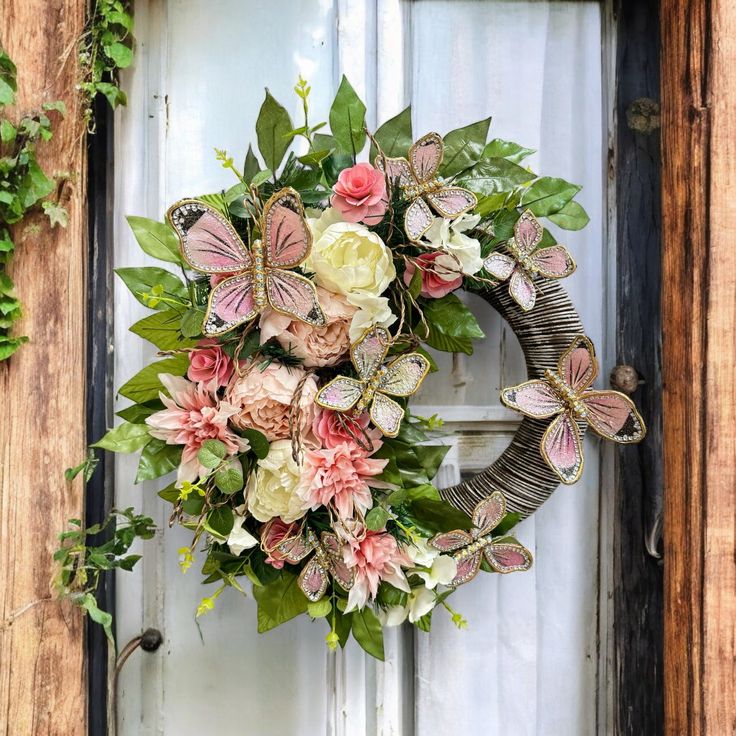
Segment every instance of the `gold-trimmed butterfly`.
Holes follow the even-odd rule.
[[[341,412],[352,410],[355,416],[360,416],[367,407],[373,424],[386,436],[395,437],[398,433],[405,410],[388,396],[407,397],[416,392],[431,367],[426,357],[418,353],[409,353],[400,355],[387,364],[383,364],[391,343],[390,335],[385,328],[374,325],[366,330],[355,344],[351,345],[351,358],[359,379],[339,375],[318,391],[315,401],[319,406]]]
[[[509,294],[524,311],[532,310],[536,302],[536,289],[533,279],[536,274],[553,279],[560,279],[568,276],[576,270],[576,264],[564,246],[557,245],[536,249],[543,237],[543,227],[530,210],[526,210],[521,216],[514,226],[514,237],[507,242],[506,246],[511,255],[495,251],[484,262],[484,269],[495,278],[501,281],[509,279]]]
[[[225,216],[205,203],[195,199],[182,200],[168,209],[167,218],[179,237],[183,259],[194,269],[205,274],[223,274],[228,276],[211,290],[203,327],[204,335],[218,336],[254,318],[267,306],[311,325],[322,326],[326,321],[318,300],[315,287],[309,279],[290,270],[301,264],[309,255],[312,239],[299,194],[291,188],[284,188],[270,197],[264,206],[259,225],[262,239],[255,240],[250,251]]]
[[[540,448],[542,456],[564,485],[575,483],[582,474],[584,462],[582,439],[578,420],[583,421],[601,437],[625,444],[638,442],[645,436],[646,426],[630,398],[614,390],[594,390],[589,388],[598,374],[598,365],[592,343],[586,336],[576,336],[559,360],[557,372],[546,370],[544,379],[534,379],[501,391],[501,401],[508,406],[534,419],[555,418],[544,433]]]
[[[441,216],[447,218],[455,218],[477,206],[477,198],[473,193],[461,187],[449,186],[438,179],[438,172],[444,156],[444,145],[442,137],[434,132],[430,132],[413,144],[408,152],[408,158],[390,158],[379,155],[375,160],[375,167],[381,171],[386,171],[391,181],[397,180],[405,197],[411,202],[405,214],[405,231],[410,241],[417,241],[432,225],[433,215],[429,205]]]
[[[505,573],[528,570],[533,563],[532,555],[525,547],[514,540],[508,541],[506,537],[494,538],[492,532],[506,516],[506,502],[502,493],[496,491],[478,503],[473,512],[472,519],[474,525],[470,532],[463,530],[457,530],[438,534],[429,540],[429,545],[442,553],[451,553],[457,563],[457,573],[449,585],[457,586],[473,579],[478,573],[483,555],[494,572]]]
[[[283,541],[277,548],[281,557],[291,564],[297,564],[314,550],[314,555],[307,563],[299,575],[298,584],[300,588],[312,603],[321,599],[327,590],[330,575],[347,592],[354,586],[355,572],[345,564],[341,554],[341,545],[336,534],[323,531],[319,539],[312,529],[307,529],[306,535],[300,534]]]

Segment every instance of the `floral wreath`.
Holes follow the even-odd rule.
[[[598,371],[594,349],[558,281],[575,271],[574,259],[539,222],[543,216],[561,228],[580,229],[589,219],[574,197],[581,187],[535,174],[520,164],[532,151],[502,139],[487,141],[488,119],[442,135],[430,132],[414,142],[409,108],[370,134],[365,128],[365,107],[344,77],[329,113],[330,135],[309,123],[308,86],[301,78],[295,89],[303,104],[304,125],[295,129],[286,110],[267,93],[255,128],[264,169],[250,147],[242,170],[221,150],[217,158],[238,177],[229,190],[181,200],[169,208],[165,224],[131,216],[132,230],[145,253],[180,267],[182,277],[156,267],[123,268],[116,271],[138,300],[155,311],[130,329],[159,348],[161,359],[145,367],[119,390],[135,403],[117,413],[124,420],[95,446],[124,453],[142,449],[137,483],[176,471],[176,479],[158,494],[173,505],[171,520],[193,531],[191,546],[179,550],[182,571],[202,557],[204,582],[217,588],[198,605],[197,616],[212,608],[222,591],[249,579],[258,605],[258,631],[264,632],[300,614],[328,621],[327,645],[344,646],[350,635],[371,655],[383,658],[382,627],[408,621],[428,631],[435,607],[445,607],[460,628],[466,621],[448,605],[449,594],[480,571],[506,573],[530,569],[533,556],[510,532],[559,485],[577,482],[583,470],[582,435],[587,427],[615,442],[638,442],[645,434],[644,422],[626,395],[591,388]],[[478,292],[494,305],[517,331],[527,356],[531,380],[502,390],[501,401],[526,416],[509,449],[490,469],[460,486],[439,491],[432,483],[446,451],[441,418],[412,415],[408,403],[428,373],[437,369],[430,351],[470,353],[484,333],[456,291]],[[298,137],[306,141],[302,156],[287,150]],[[369,142],[368,161],[355,162]]]

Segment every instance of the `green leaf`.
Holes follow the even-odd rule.
[[[258,459],[264,459],[268,454],[270,445],[265,435],[255,429],[249,428],[242,432],[242,435],[249,441],[251,450]]]
[[[365,518],[365,522],[366,526],[369,530],[376,531],[380,530],[384,528],[390,516],[387,510],[381,506],[376,506],[368,512]]]
[[[237,466],[233,464],[218,470],[215,475],[215,483],[218,489],[224,494],[229,495],[242,490],[244,483],[244,479],[242,471],[242,467],[238,461]]]
[[[184,303],[189,303],[188,290],[178,277],[166,270],[156,267],[117,268],[115,271],[140,303],[151,308],[162,310],[170,309],[170,305],[162,301],[152,301],[152,297],[143,296],[143,294],[151,294],[154,287],[162,289],[162,295],[179,300]]]
[[[167,502],[174,504],[178,502],[180,495],[180,490],[176,486],[176,480],[158,492],[157,495]]]
[[[144,448],[139,461],[135,483],[158,478],[177,469],[181,463],[182,446],[168,445],[164,440],[153,438]]]
[[[330,129],[340,151],[355,156],[363,149],[366,140],[365,125],[365,118],[366,108],[345,76],[344,74],[329,113],[329,119]]]
[[[383,631],[379,620],[370,608],[363,608],[365,609],[353,611],[351,615],[351,628],[353,636],[362,648],[369,654],[375,658],[384,661]]]
[[[68,212],[64,207],[55,202],[47,200],[42,202],[42,209],[48,218],[51,227],[59,226],[66,228],[68,224]]]
[[[249,144],[245,159],[243,173],[243,177],[247,183],[250,183],[255,175],[260,171],[260,165],[257,158],[252,149],[252,146]]]
[[[207,523],[212,529],[223,537],[227,537],[232,530],[234,523],[234,518],[232,509],[228,505],[223,505],[212,510],[207,517]]]
[[[16,137],[17,131],[14,125],[10,121],[6,119],[2,119],[0,123],[0,141],[4,143],[8,143],[13,141]]]
[[[185,374],[189,365],[188,355],[180,354],[151,364],[144,368],[121,387],[117,393],[130,399],[136,403],[142,403],[158,398],[159,392],[164,390],[158,377],[161,372],[180,376]]]
[[[208,439],[203,442],[198,454],[198,460],[204,467],[212,469],[220,465],[227,453],[227,448],[221,441],[214,439]]]
[[[558,212],[548,216],[550,221],[562,228],[568,230],[579,230],[585,227],[589,221],[589,217],[583,207],[578,203],[574,201],[570,201]]]
[[[263,633],[307,611],[308,600],[299,587],[297,576],[283,569],[279,578],[267,585],[253,588],[253,594],[258,604],[258,632]]]
[[[415,299],[419,296],[422,286],[422,271],[420,268],[416,267],[409,284],[409,292],[411,296]]]
[[[151,440],[148,426],[143,424],[124,423],[112,429],[111,429],[97,442],[90,446],[120,453],[132,453],[144,447]]]
[[[128,67],[132,63],[133,57],[132,49],[120,42],[117,42],[103,47],[107,56],[111,58],[118,68],[123,69]]]
[[[453,294],[449,294],[440,299],[428,300],[423,307],[424,315],[429,325],[429,336],[425,342],[432,347],[447,352],[462,352],[469,355],[473,353],[472,339],[481,339],[484,335],[474,316],[461,300]]]
[[[480,160],[485,144],[491,119],[490,117],[472,124],[452,131],[444,137],[444,154],[439,173],[444,177],[452,176],[476,164]]]
[[[450,448],[450,445],[416,445],[412,447],[415,455],[426,472],[427,478],[431,481],[436,475],[443,460]]]
[[[256,188],[260,186],[269,180],[273,175],[273,171],[270,169],[265,169],[260,171],[254,175],[251,181],[251,186],[256,187]]]
[[[534,175],[523,168],[503,158],[484,158],[461,177],[458,184],[472,191],[477,194],[487,196],[502,193],[506,194],[533,179]]]
[[[182,335],[188,338],[194,338],[198,337],[202,334],[204,319],[206,315],[205,311],[196,307],[192,307],[185,312],[181,320],[180,330]]]
[[[428,498],[419,498],[410,502],[410,515],[420,528],[431,534],[451,531],[457,529],[469,529],[473,526],[470,518],[464,513],[445,501]]]
[[[289,115],[285,108],[274,99],[267,88],[265,99],[261,107],[256,124],[256,130],[259,150],[268,168],[275,172],[281,162],[292,140],[290,132],[293,128]]]
[[[127,102],[127,98],[125,94],[116,84],[108,82],[101,82],[94,85],[97,91],[105,96],[111,108],[114,109],[120,105],[125,105]]]
[[[182,320],[181,314],[175,310],[170,310],[156,312],[135,323],[128,329],[133,333],[152,343],[161,350],[172,350],[193,347],[197,341],[183,337],[180,328]]]
[[[116,412],[116,415],[128,422],[139,424],[144,423],[146,418],[157,412],[163,410],[164,406],[158,399],[144,404],[134,404]]]
[[[24,336],[17,336],[10,338],[0,334],[0,361],[6,360],[18,350],[22,344],[28,342],[28,337]]]
[[[310,602],[307,607],[307,612],[310,617],[314,619],[326,617],[332,612],[332,605],[330,600],[326,598],[315,602],[314,603]]]
[[[156,259],[178,264],[182,262],[179,239],[173,229],[168,224],[155,221],[144,217],[128,216],[127,221],[139,245],[144,252]]]
[[[388,157],[406,157],[413,141],[411,114],[410,106],[396,116],[387,121],[375,132],[374,137],[384,154]],[[375,146],[371,144],[369,160],[372,164],[378,154]]]
[[[78,602],[81,607],[86,611],[92,620],[102,626],[109,641],[114,645],[114,639],[112,633],[112,615],[100,609],[97,604],[95,597],[92,593],[86,593]]]
[[[0,105],[12,105],[14,101],[15,95],[13,89],[8,82],[1,78],[0,79]]]
[[[559,178],[541,177],[534,182],[524,193],[521,200],[521,206],[530,209],[536,217],[548,216],[560,212],[575,196],[582,188]]]
[[[516,143],[497,138],[491,141],[485,146],[482,156],[483,159],[500,157],[517,164],[536,151],[533,149],[525,148]]]

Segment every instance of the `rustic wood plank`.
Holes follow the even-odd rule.
[[[736,356],[736,250],[732,245],[736,219],[736,150],[736,6],[726,0],[664,0],[662,4],[663,200],[663,320],[665,507],[665,689],[666,733],[679,736],[733,734],[736,730],[734,627],[736,623],[736,573],[734,555],[736,508],[734,497],[736,394],[733,383]]]
[[[617,322],[617,363],[634,366],[643,382],[632,396],[646,419],[649,434],[643,444],[619,448],[614,500],[613,543],[613,627],[612,674],[613,733],[623,736],[656,736],[663,732],[662,640],[663,636],[663,575],[657,549],[661,531],[662,484],[660,310],[660,189],[659,88],[659,0],[619,3],[617,24],[616,125],[615,149],[617,270],[616,318]]]
[[[86,3],[82,0],[0,0],[0,40],[18,66],[18,111],[35,109],[45,101],[63,99],[69,116],[56,126],[53,140],[40,148],[40,162],[47,172],[71,172],[60,196],[69,213],[69,228],[51,230],[43,216],[35,216],[13,232],[17,248],[12,273],[26,313],[18,329],[32,340],[0,368],[0,395],[4,398],[0,427],[0,618],[3,622],[0,639],[0,734],[57,734],[67,736],[86,733],[83,621],[79,612],[68,604],[47,601],[57,535],[69,518],[83,516],[81,479],[67,489],[62,470],[81,461],[85,450],[85,286],[87,229],[84,133],[76,91],[76,42],[83,30]],[[38,601],[42,601],[15,618],[13,614]]]

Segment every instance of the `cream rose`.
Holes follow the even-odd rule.
[[[290,523],[302,517],[306,512],[302,499],[296,494],[295,489],[301,477],[301,470],[292,457],[292,446],[290,440],[279,440],[271,443],[268,454],[265,458],[258,460],[257,468],[250,476],[246,490],[246,501],[248,509],[254,518],[261,522],[266,522],[278,516],[286,523]]]

